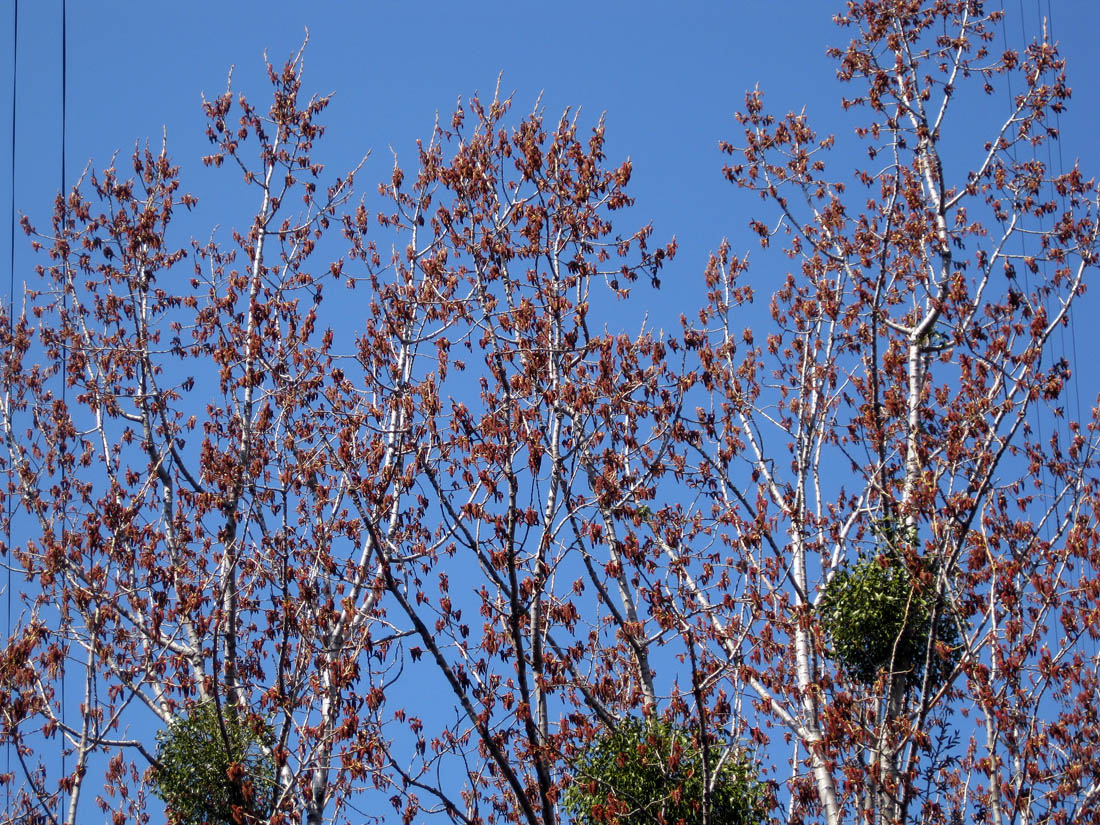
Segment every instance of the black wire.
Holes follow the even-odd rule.
[[[67,0],[61,0],[61,142],[60,163],[62,206],[62,236],[66,232],[68,225],[66,179],[67,86]],[[60,674],[61,760],[61,776],[67,778],[67,753],[65,737],[66,721],[65,707],[67,702],[65,674],[68,642],[65,640]],[[61,467],[62,485],[61,542],[66,542],[67,523],[67,505],[65,501],[68,491],[65,457],[62,456]],[[62,339],[61,392],[62,407],[66,410],[67,378],[67,343]],[[62,288],[63,302],[63,318],[68,312],[67,287],[68,261],[62,258],[63,276],[64,280]],[[63,789],[59,799],[61,806],[58,821],[64,822],[68,792]],[[64,606],[59,605],[64,616]]]
[[[15,261],[14,244],[16,219],[15,188],[16,156],[16,119],[18,52],[18,16],[19,0],[14,0],[13,7],[12,50],[11,140],[10,173],[11,173],[10,184],[11,222],[9,229],[9,259],[10,268],[8,309],[10,325],[13,308]]]
[[[1026,26],[1026,15],[1024,5],[1024,0],[1019,0],[1019,20],[1022,51],[1026,52],[1028,40]],[[1041,411],[1034,406],[1030,406],[1032,417],[1037,435],[1038,442],[1041,446],[1044,438],[1043,431],[1043,417]],[[1026,257],[1027,247],[1025,234],[1019,233],[1021,255]],[[1029,275],[1030,267],[1022,267],[1025,277],[1025,287],[1030,294],[1030,279]],[[1014,142],[1013,147],[1013,158],[1014,164],[1018,165]],[[1045,463],[1040,470],[1041,475],[1047,475]],[[1032,153],[1032,160],[1037,159],[1033,144]],[[1011,94],[1011,85],[1009,85],[1010,99],[1013,103],[1015,99]],[[1039,227],[1042,230],[1042,218],[1038,217]],[[1047,522],[1047,534],[1050,530],[1050,526]],[[1058,497],[1055,493],[1055,502]]]
[[[1076,411],[1076,420],[1081,423],[1082,417],[1077,368],[1079,364],[1077,352],[1076,327],[1074,320],[1074,309],[1076,301],[1071,301],[1068,312],[1071,351],[1073,367],[1070,376],[1069,386]],[[1063,153],[1060,111],[1055,111],[1055,127],[1058,137],[1056,142],[1058,158],[1058,171],[1063,174],[1066,168]],[[1055,43],[1051,1],[1047,0],[1046,25],[1049,39]],[[1065,212],[1066,197],[1063,193],[1060,198]],[[1063,338],[1063,352],[1065,327],[1060,332]],[[1048,140],[1048,160],[1050,157],[1050,144]]]
[[[1034,427],[1036,435],[1036,443],[1042,448],[1044,440],[1044,417],[1040,408],[1031,405],[1028,416]],[[1019,16],[1022,50],[1026,50],[1027,46],[1026,14],[1023,0],[1019,0]],[[1005,50],[1009,50],[1004,0],[1000,3],[1002,11],[1001,26]],[[1007,71],[1005,75],[1010,107],[1016,104],[1012,89],[1011,72]],[[1056,487],[1049,469],[1044,462],[1040,470],[1040,476],[1046,478],[1052,489]],[[1060,519],[1059,496],[1056,491],[1052,493],[1056,523]],[[1026,266],[1022,267],[1025,289],[1030,294],[1030,269]],[[1025,234],[1020,232],[1019,237],[1021,256],[1027,256],[1027,243]],[[1011,157],[1015,167],[1019,164],[1016,146],[1018,139],[1011,142]],[[1044,519],[1044,530],[1048,537],[1055,528],[1048,520]],[[1044,228],[1042,215],[1037,217],[1040,232]],[[1046,276],[1046,267],[1047,261],[1044,256],[1042,277]],[[1033,144],[1032,159],[1037,160],[1037,152]],[[1052,433],[1059,428],[1056,420],[1052,424]],[[1052,345],[1056,345],[1058,338],[1051,338]],[[1042,21],[1040,12],[1040,32],[1042,29]],[[1042,128],[1042,123],[1037,123],[1036,128]],[[1049,178],[1050,168],[1048,163],[1047,172]],[[1064,345],[1061,352],[1064,356]]]
[[[13,330],[15,255],[15,227],[16,221],[15,190],[16,156],[16,133],[18,49],[18,20],[19,0],[13,1],[12,51],[11,140],[10,169],[10,196],[9,257],[8,328],[9,335]],[[9,640],[12,635],[12,544],[11,539],[12,495],[10,490],[5,490],[5,557],[6,576],[5,599],[6,619],[5,630]],[[7,736],[5,744],[5,774],[11,776],[11,737]],[[11,811],[11,781],[5,784],[6,810]],[[11,471],[10,465],[8,471],[9,479]]]
[[[1055,174],[1061,174],[1065,169],[1061,143],[1061,134],[1060,113],[1055,109],[1055,129],[1057,134],[1058,166],[1055,171],[1050,135],[1045,135],[1045,142],[1047,153],[1047,177],[1051,190],[1051,197],[1057,195],[1053,180]],[[1070,295],[1067,315],[1070,331],[1073,365],[1071,372],[1071,378],[1066,389],[1067,395],[1073,397],[1069,400],[1075,400],[1077,418],[1080,422],[1080,401],[1077,393],[1076,376],[1077,357],[1075,331],[1073,323],[1073,305],[1075,296]],[[1042,35],[1049,43],[1054,43],[1052,20],[1049,0],[1047,7],[1048,14],[1044,17],[1042,7],[1042,0],[1036,0],[1036,22]],[[1052,336],[1052,342],[1056,342],[1058,360],[1064,361],[1066,350],[1066,329],[1064,324],[1059,327],[1056,338]],[[1054,501],[1055,522],[1060,521],[1060,513],[1059,498],[1056,493]],[[1056,418],[1052,423],[1052,437],[1057,437],[1061,429]],[[1061,194],[1060,199],[1064,213],[1066,205],[1066,196]]]

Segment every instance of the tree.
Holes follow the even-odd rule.
[[[396,162],[376,207],[352,203],[354,173],[330,180],[312,156],[327,99],[301,96],[301,54],[270,72],[272,104],[262,109],[229,92],[204,104],[213,152],[204,162],[239,173],[258,205],[230,244],[179,238],[180,210],[200,210],[164,149],[135,151],[130,178],[112,165],[58,200],[51,231],[33,234],[49,255],[21,313],[2,324],[4,470],[16,561],[28,579],[26,604],[0,665],[3,734],[18,756],[10,820],[82,822],[101,769],[107,786],[97,803],[115,822],[144,821],[160,763],[150,731],[175,731],[201,707],[260,725],[259,755],[274,768],[270,823],[385,819],[557,825],[588,754],[656,717],[697,744],[707,799],[731,763],[769,784],[770,816],[790,822],[1100,822],[1095,617],[1098,601],[1096,417],[1072,422],[1064,412],[1072,367],[1057,346],[1096,259],[1096,188],[1078,169],[1050,170],[1035,150],[1054,140],[1068,89],[1052,43],[992,54],[1001,13],[973,0],[863,0],[837,18],[851,42],[834,53],[869,161],[854,177],[831,177],[825,159],[837,140],[816,135],[804,115],[769,116],[758,90],[748,94],[726,175],[773,211],[750,225],[766,248],[782,239],[792,270],[773,293],[767,333],[743,328],[748,266],[723,243],[705,271],[708,299],[674,337],[649,328],[607,329],[606,311],[657,280],[676,246],[654,244],[649,226],[619,232],[632,166],[607,163],[603,122],[585,132],[574,115],[512,117],[510,99],[471,97],[433,131],[408,175]],[[837,624],[877,576],[888,585],[895,638],[863,669],[846,656],[868,623]],[[967,154],[973,127],[957,107],[1012,86],[1007,116]],[[351,331],[329,311],[334,293],[360,317]]]
[[[584,141],[567,116],[548,129],[538,110],[507,129],[508,100],[469,100],[423,149],[408,187],[398,167],[381,192],[392,203],[376,222],[402,240],[386,262],[365,235],[374,218],[364,206],[346,210],[353,177],[318,184],[324,170],[310,158],[327,98],[301,99],[301,54],[280,69],[269,67],[273,103],[264,111],[229,91],[204,105],[213,152],[203,162],[236,170],[257,195],[257,212],[229,249],[216,242],[173,245],[174,217],[198,202],[182,190],[167,151],[136,150],[130,179],[112,166],[58,200],[51,233],[35,235],[51,255],[24,314],[5,323],[5,468],[18,506],[11,527],[29,539],[10,551],[33,584],[5,664],[5,737],[16,745],[23,778],[14,817],[78,822],[90,766],[108,757],[106,794],[95,801],[118,822],[145,817],[141,776],[160,761],[138,727],[175,731],[194,706],[223,708],[227,718],[262,717],[273,733],[262,754],[277,767],[270,822],[359,820],[359,795],[374,789],[408,821],[424,809],[471,823],[502,818],[555,822],[561,742],[592,725],[587,703],[655,701],[644,639],[615,640],[615,628],[633,634],[634,602],[614,606],[630,582],[576,544],[589,532],[617,560],[621,512],[586,492],[649,444],[631,433],[631,402],[644,414],[663,377],[646,364],[660,346],[651,335],[592,335],[586,317],[594,280],[607,279],[620,292],[642,273],[655,274],[673,248],[647,251],[648,227],[625,237],[612,234],[610,213],[628,205],[629,164],[604,166],[602,123]],[[455,718],[430,718],[393,700],[409,679],[423,681],[422,657],[437,666]],[[359,330],[341,337],[320,319],[324,294],[365,285]],[[567,597],[584,582],[561,582],[565,552],[613,611],[615,626],[579,614]],[[472,607],[451,598],[449,569],[453,558],[482,572]],[[350,251],[342,258],[312,263],[338,227]],[[551,701],[586,709],[552,728]],[[68,709],[65,680],[84,683],[79,714]],[[585,675],[588,651],[601,663],[598,680]],[[457,772],[459,785],[431,784],[442,771]]]
[[[680,576],[679,613],[696,617],[703,655],[724,669],[731,690],[754,698],[753,735],[778,726],[794,747],[788,819],[826,821],[1095,821],[1100,814],[1095,753],[1100,729],[1090,707],[1097,685],[1096,632],[1081,621],[1096,604],[1096,414],[1080,422],[1063,419],[1071,369],[1057,341],[1096,261],[1096,187],[1077,167],[1052,171],[1039,151],[1057,138],[1057,117],[1069,95],[1062,62],[1048,39],[998,54],[993,46],[1003,13],[980,2],[867,2],[850,2],[836,21],[850,41],[832,52],[867,158],[852,178],[832,176],[825,160],[837,141],[814,132],[804,114],[770,115],[758,90],[746,96],[740,141],[725,144],[728,179],[773,205],[773,219],[752,222],[763,246],[782,240],[794,269],[771,297],[772,326],[766,336],[740,329],[736,313],[746,263],[722,248],[707,273],[712,298],[703,323],[687,328],[685,342],[696,347],[709,395],[692,422],[684,453],[697,456],[688,483],[713,505],[676,513],[677,543],[652,538],[671,560],[709,560],[708,578]],[[928,632],[912,640],[899,620],[889,666],[853,672],[828,656],[830,587],[860,558],[896,565],[894,581],[911,581],[911,596],[895,604],[928,606],[927,625],[954,624],[958,641]],[[1012,88],[1006,112],[975,142],[963,108],[1003,95]],[[916,681],[895,659],[912,641],[923,643]],[[884,558],[883,532],[893,534]]]
[[[315,326],[321,287],[306,269],[311,253],[349,195],[350,177],[318,189],[321,168],[309,159],[326,99],[300,100],[300,54],[281,70],[269,67],[274,100],[266,112],[227,92],[204,105],[214,152],[205,163],[232,166],[257,193],[257,210],[229,249],[214,243],[173,246],[173,218],[198,202],[183,191],[166,151],[135,150],[130,178],[113,165],[58,199],[51,232],[42,238],[51,256],[23,314],[5,323],[4,438],[9,491],[19,502],[12,535],[29,534],[10,554],[24,569],[30,593],[4,673],[11,700],[5,715],[5,734],[16,745],[24,778],[17,817],[46,822],[79,822],[88,772],[95,759],[106,762],[106,793],[95,801],[118,822],[145,817],[141,778],[157,758],[142,730],[173,729],[193,705],[220,708],[219,719],[270,718],[274,737],[262,753],[278,770],[273,822],[294,811],[315,822],[371,760],[379,733],[370,716],[356,723],[365,701],[354,678],[378,596],[369,551],[357,558],[332,553],[333,542],[354,540],[358,528],[330,508],[343,486],[316,450],[336,425],[321,412],[334,361]],[[82,688],[78,715],[69,709],[65,680]],[[32,737],[35,727],[44,724],[45,743]]]

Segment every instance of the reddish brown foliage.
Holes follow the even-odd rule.
[[[27,576],[25,609],[1,664],[3,733],[18,749],[14,819],[79,821],[106,763],[102,808],[119,823],[148,817],[141,775],[155,760],[152,730],[196,702],[214,699],[274,728],[278,822],[393,818],[555,824],[571,760],[599,729],[632,714],[660,713],[749,746],[776,793],[775,818],[799,822],[1100,822],[1097,630],[1100,625],[1096,421],[1062,418],[1071,367],[1053,346],[1096,261],[1096,187],[1076,169],[1056,173],[1036,158],[1068,94],[1059,55],[1047,41],[997,56],[989,45],[1001,14],[973,0],[861,1],[837,19],[851,41],[835,55],[869,160],[851,182],[825,165],[835,139],[818,135],[803,115],[771,116],[759,91],[748,94],[725,175],[774,207],[752,226],[764,246],[782,241],[792,269],[771,296],[769,329],[745,329],[738,308],[753,298],[743,262],[723,243],[705,271],[708,299],[675,336],[606,331],[603,315],[643,278],[654,283],[676,247],[650,243],[650,228],[616,231],[632,167],[607,163],[602,122],[585,134],[573,118],[513,117],[508,99],[469,100],[421,146],[415,170],[393,166],[381,213],[349,205],[353,175],[327,185],[312,153],[327,100],[301,97],[300,57],[270,72],[274,102],[264,111],[229,92],[206,104],[213,165],[239,170],[259,205],[232,244],[173,245],[175,211],[194,207],[165,152],[136,151],[131,175],[109,167],[58,202],[40,286],[4,328],[3,457],[18,544],[7,551]],[[929,638],[919,663],[891,660],[868,685],[833,662],[817,608],[832,576],[861,558],[906,572],[917,603],[956,624],[955,640]],[[947,179],[942,147],[973,132],[951,133],[960,94],[999,89],[1010,74],[1019,93],[961,180]],[[354,337],[324,314],[339,301],[357,318]],[[392,255],[380,253],[375,237],[397,237]],[[66,776],[51,761],[64,740]]]

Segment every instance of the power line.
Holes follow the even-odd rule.
[[[1065,169],[1062,157],[1060,115],[1055,107],[1054,112],[1056,137],[1052,138],[1043,119],[1037,119],[1030,125],[1031,161],[1039,163],[1037,140],[1041,139],[1046,144],[1047,158],[1037,198],[1042,199],[1048,186],[1051,199],[1059,197],[1054,182],[1055,171],[1051,139],[1058,141],[1058,173]],[[1044,442],[1044,418],[1048,411],[1055,413],[1049,423],[1049,436],[1052,441],[1060,441],[1065,432],[1057,419],[1064,411],[1038,403],[1029,409],[1028,418],[1035,430],[1035,443],[1040,450],[1052,449]],[[1053,523],[1045,516],[1042,521],[1047,539],[1058,527],[1062,513],[1061,496],[1059,482],[1065,483],[1044,460],[1039,471],[1052,497]],[[1070,325],[1073,366],[1071,377],[1065,390],[1071,402],[1076,399],[1077,420],[1081,420],[1076,381],[1077,364],[1075,332],[1072,327],[1074,295],[1067,295],[1070,305],[1067,317]],[[1050,359],[1064,363],[1066,354],[1065,327],[1063,326],[1048,339]],[[1038,34],[1034,40],[1053,41],[1049,20],[1042,15],[1042,0],[1036,0]],[[1041,262],[1040,289],[1049,282],[1052,260],[1044,245],[1042,255],[1035,258]],[[1048,231],[1049,225],[1043,205],[1039,204],[1031,214],[1039,234]],[[1019,23],[1021,42],[1025,51],[1029,42],[1024,1],[1019,0]],[[1005,51],[1009,49],[1004,0],[1001,1],[1001,28]],[[1020,162],[1016,146],[1020,138],[1018,130],[1009,147],[1012,163],[1018,170]],[[1006,71],[1005,75],[1010,107],[1016,103],[1013,93],[1011,71]],[[1019,232],[1020,255],[1026,258],[1028,253],[1027,232]],[[1023,271],[1025,289],[1030,293],[1030,267],[1024,266]],[[1038,299],[1046,308],[1050,299],[1040,293]],[[1050,367],[1045,356],[1036,368]],[[1066,197],[1061,196],[1064,210]]]
[[[61,0],[61,144],[60,159],[62,236],[67,232],[69,222],[66,183],[67,85],[67,0]],[[60,741],[61,749],[61,776],[64,781],[68,776],[66,739],[66,662],[68,654],[68,640],[64,638],[60,674],[60,706],[59,713],[61,721]],[[61,482],[62,498],[61,521],[61,541],[64,549],[67,531],[67,504],[68,486],[66,456],[61,455]],[[61,348],[61,399],[63,409],[67,410],[67,344],[63,329]],[[63,275],[62,296],[62,318],[68,315],[68,258],[62,258]],[[69,795],[67,781],[61,788],[59,799],[61,804],[59,821],[65,822],[65,810]],[[64,636],[67,632],[66,606],[58,605],[61,610],[62,632]],[[62,599],[68,586],[62,583]],[[64,440],[59,444],[64,453]]]
[[[1077,368],[1079,364],[1077,353],[1076,328],[1074,321],[1074,302],[1071,301],[1068,312],[1070,345],[1073,362],[1073,366],[1069,382],[1070,400],[1074,405],[1077,422],[1082,421],[1082,417]],[[1057,138],[1058,169],[1060,173],[1064,173],[1066,168],[1063,154],[1060,110],[1056,109],[1054,113]],[[1044,21],[1050,42],[1055,43],[1054,28],[1051,1],[1047,0],[1047,9]],[[1048,165],[1053,162],[1051,151],[1050,140],[1047,144],[1048,156]],[[1064,213],[1066,204],[1066,197],[1063,193],[1060,197]],[[1060,329],[1064,353],[1065,326]],[[1041,11],[1041,0],[1037,0],[1037,5]]]
[[[15,227],[16,221],[15,190],[16,158],[16,119],[17,105],[19,0],[13,1],[12,45],[11,140],[10,167],[10,198],[9,255],[8,327],[9,336],[13,331],[15,264]],[[5,492],[5,556],[6,577],[5,596],[6,619],[5,628],[7,639],[12,637],[12,544],[11,524],[13,516],[12,501],[12,491],[8,488]],[[11,776],[11,757],[12,739],[8,734],[5,738],[5,775]],[[11,811],[11,781],[5,783],[6,810]],[[9,464],[7,476],[11,477],[11,468]],[[14,338],[12,344],[14,352]]]

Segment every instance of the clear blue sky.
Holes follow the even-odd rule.
[[[729,235],[740,253],[755,246],[745,226],[754,202],[722,179],[718,140],[738,138],[732,114],[757,82],[777,109],[807,109],[823,130],[851,131],[837,116],[838,84],[824,48],[845,38],[829,19],[841,3],[815,0],[662,3],[645,0],[531,2],[449,2],[234,0],[69,0],[67,152],[70,180],[90,161],[102,168],[116,149],[125,157],[138,139],[157,142],[166,126],[171,154],[183,167],[184,186],[199,196],[202,213],[193,231],[205,238],[212,223],[245,223],[249,214],[232,207],[241,188],[231,174],[203,169],[198,158],[207,151],[199,96],[224,90],[227,69],[235,64],[234,86],[259,101],[264,96],[263,53],[279,64],[298,47],[308,26],[307,90],[335,94],[322,153],[333,173],[373,151],[358,189],[367,191],[390,173],[390,146],[411,162],[415,138],[429,136],[435,110],[448,111],[459,95],[490,92],[500,74],[505,90],[514,90],[518,112],[528,111],[539,92],[550,116],[568,105],[579,106],[592,119],[607,111],[610,158],[633,157],[638,205],[624,226],[655,221],[658,240],[676,234],[682,254],[664,279],[669,291],[697,282],[707,252]],[[44,224],[59,182],[61,0],[22,0],[19,9],[16,207]],[[1091,0],[1004,0],[1011,15],[1008,36],[1017,37],[1022,27],[1033,37],[1047,12],[1070,63],[1073,109],[1063,122],[1065,159],[1093,151],[1100,103],[1100,4]],[[12,0],[0,5],[0,113],[10,128]],[[8,227],[11,128],[0,130],[0,221]],[[16,236],[16,282],[34,265],[24,238]],[[0,260],[8,261],[8,231],[0,232]]]

